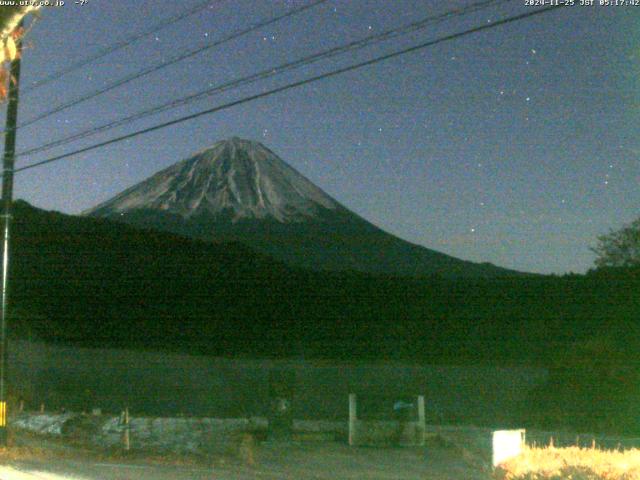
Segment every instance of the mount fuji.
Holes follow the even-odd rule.
[[[437,274],[447,277],[489,277],[518,273],[486,263],[479,264],[462,260],[410,243],[383,231],[339,203],[260,143],[234,137],[217,143],[129,188],[113,198],[83,213],[89,216],[107,218],[140,227],[168,231],[189,237],[218,242],[239,241],[258,251],[268,254],[291,265],[321,270],[345,271],[350,270],[370,273],[419,276]]]

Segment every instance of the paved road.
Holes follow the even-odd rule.
[[[339,444],[299,444],[286,447],[282,445],[264,445],[256,453],[256,464],[252,467],[241,464],[224,464],[213,468],[157,465],[138,463],[101,462],[85,460],[17,461],[8,466],[0,466],[0,480],[219,480],[333,480],[337,478],[345,480],[414,480],[418,478],[428,478],[432,480],[485,480],[488,474],[471,467],[457,455],[440,448],[411,449],[353,448]]]
[[[9,466],[0,466],[0,480],[177,480],[275,480],[295,478],[279,469],[277,471],[242,467],[209,469],[188,467],[114,463],[92,463],[69,461],[57,461],[53,463],[17,462]],[[298,478],[330,478],[325,476],[320,477],[313,475]]]
[[[177,479],[192,480],[208,480],[232,478],[240,480],[256,478],[252,476],[244,476],[228,477],[226,473],[217,471],[213,469],[135,464],[115,463],[100,463],[69,461],[48,462],[16,462],[9,466],[0,466],[0,480],[122,480],[173,480]]]

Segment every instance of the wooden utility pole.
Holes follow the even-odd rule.
[[[10,230],[14,167],[15,161],[15,150],[19,94],[20,62],[22,46],[22,42],[19,37],[16,43],[17,55],[11,62],[8,97],[8,102],[5,133],[5,144],[2,174],[2,208],[3,236],[2,273],[0,311],[0,446],[7,446],[7,381],[8,347],[7,334],[8,299]],[[18,28],[22,28],[24,22],[20,21]]]

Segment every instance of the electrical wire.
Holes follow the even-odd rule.
[[[155,114],[189,104],[201,99],[229,90],[234,89],[277,75],[315,63],[319,61],[357,50],[407,34],[418,31],[436,23],[442,22],[454,17],[476,12],[498,4],[506,3],[514,0],[485,0],[464,7],[448,11],[435,16],[430,16],[405,26],[399,27],[365,37],[347,44],[335,47],[304,57],[300,59],[263,70],[254,74],[224,83],[187,96],[178,98],[164,104],[150,108],[111,122],[82,131],[18,153],[18,156],[27,156],[49,150],[56,147],[128,124]]]
[[[126,84],[167,67],[181,61],[192,57],[203,52],[275,23],[308,10],[314,7],[327,2],[329,0],[315,0],[309,4],[293,9],[289,10],[283,14],[258,23],[248,28],[242,29],[209,44],[185,52],[160,63],[146,68],[142,70],[120,79],[102,88],[59,105],[18,125],[15,129],[18,129],[26,127],[60,112],[92,99]]]
[[[143,31],[137,33],[122,40],[97,51],[93,54],[34,82],[21,92],[22,96],[34,90],[59,79],[64,76],[114,52],[124,48],[147,36],[158,32],[169,26],[174,24],[199,12],[209,7],[214,2],[211,0],[207,0],[174,16],[163,20]]]
[[[371,59],[338,69],[314,76],[282,86],[192,114],[133,132],[63,154],[24,166],[15,170],[16,173],[32,169],[90,151],[133,138],[174,125],[208,115],[275,94],[352,71],[413,52],[419,51],[438,44],[456,39],[479,32],[495,28],[499,26],[519,21],[562,8],[564,5],[553,5],[502,19],[488,24],[484,24],[464,31],[448,35]]]

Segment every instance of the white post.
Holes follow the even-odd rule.
[[[426,428],[425,402],[424,395],[419,395],[417,399],[418,407],[418,427],[417,429],[418,433],[418,437],[416,440],[419,445],[424,445]]]
[[[129,419],[130,421],[128,407],[126,407],[124,413],[124,419],[123,446],[125,451],[129,451],[130,449],[130,428]]]
[[[492,441],[492,465],[494,468],[506,461],[521,454],[525,445],[525,435],[526,431],[523,429],[519,429],[515,430],[510,430],[494,431]]]
[[[356,431],[357,411],[357,398],[356,394],[349,394],[349,445],[353,445],[355,441],[356,434],[355,429]]]

